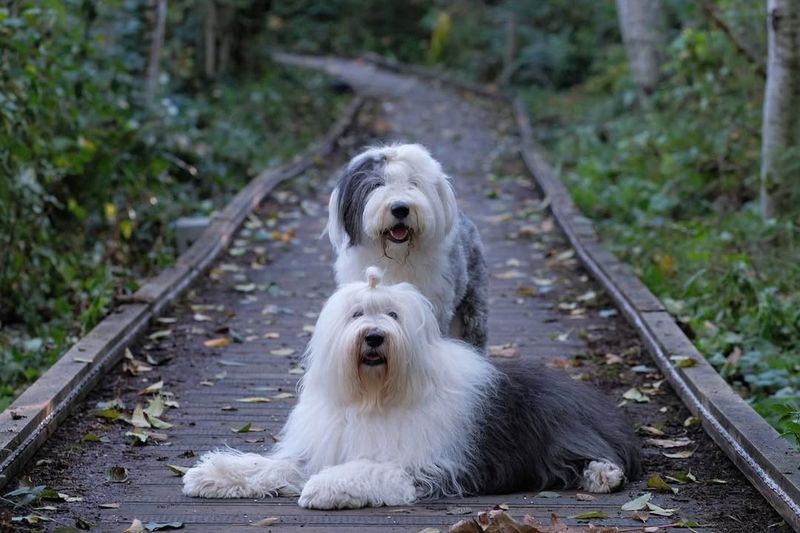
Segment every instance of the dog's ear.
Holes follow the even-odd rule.
[[[444,229],[443,234],[446,235],[452,231],[457,220],[458,212],[458,208],[454,190],[450,178],[442,173],[441,179],[436,182],[436,190],[440,197],[444,218]]]
[[[328,207],[328,220],[323,233],[327,232],[330,241],[334,249],[337,253],[346,247],[349,239],[341,223],[341,217],[339,211],[339,189],[337,186],[331,194]]]

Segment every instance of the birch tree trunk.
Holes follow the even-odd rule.
[[[206,3],[207,8],[204,27],[204,73],[207,79],[214,79],[216,72],[216,49],[217,27],[217,14],[216,5],[214,0],[208,0]]]
[[[634,80],[643,93],[647,94],[655,88],[659,80],[660,68],[663,58],[664,35],[663,26],[663,8],[661,0],[616,0],[619,25]]]
[[[767,77],[764,99],[762,131],[762,157],[760,177],[760,208],[763,218],[775,216],[775,190],[782,186],[787,178],[780,169],[780,158],[786,149],[798,146],[800,137],[800,0],[768,0],[767,12],[768,52]]]
[[[145,74],[145,99],[148,107],[151,105],[156,95],[160,70],[160,57],[164,42],[165,36],[167,12],[167,0],[155,0],[154,13],[150,17],[151,29],[148,56]]]

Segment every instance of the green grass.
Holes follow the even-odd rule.
[[[540,136],[581,210],[595,221],[602,238],[664,302],[701,351],[720,372],[768,421],[788,436],[800,441],[798,410],[800,391],[800,209],[790,201],[781,216],[764,222],[757,212],[757,199],[762,81],[752,74],[752,68],[725,48],[730,45],[716,33],[685,30],[672,44],[664,70],[665,80],[645,106],[638,106],[620,47],[605,49],[607,59],[586,82],[564,93],[529,90],[526,96]]]

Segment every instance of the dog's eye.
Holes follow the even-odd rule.
[[[412,188],[416,188],[419,187],[419,182],[415,180],[411,180],[409,183],[409,184]]]
[[[364,314],[363,311],[359,310],[359,311],[354,312],[352,316],[353,319],[361,317]]]
[[[391,311],[387,313],[387,315],[396,320],[398,319],[398,316],[396,312],[392,311]]]

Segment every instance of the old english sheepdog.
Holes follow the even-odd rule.
[[[571,487],[599,493],[614,491],[641,473],[636,436],[612,404],[591,388],[548,369],[518,363],[495,365],[477,350],[463,342],[442,337],[430,303],[410,284],[381,285],[379,269],[368,269],[368,281],[344,284],[325,304],[305,355],[307,368],[296,407],[292,411],[272,452],[268,456],[224,450],[207,453],[183,477],[183,493],[190,496],[233,498],[299,495],[299,505],[309,508],[330,509],[409,504],[421,498]]]
[[[416,286],[432,303],[442,332],[463,340],[482,350],[486,349],[488,308],[487,300],[488,276],[479,234],[475,226],[458,207],[450,180],[439,164],[422,145],[415,144],[398,144],[368,149],[352,159],[340,175],[330,199],[327,232],[338,257],[334,266],[338,285],[363,279],[365,269],[374,264],[384,269],[386,281],[390,283],[408,282]]]

